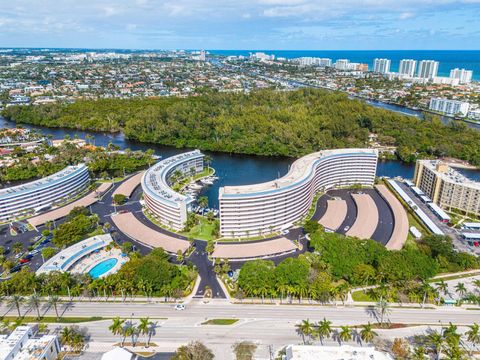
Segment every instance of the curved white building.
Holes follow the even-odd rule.
[[[59,172],[39,180],[8,188],[0,189],[0,222],[6,222],[35,213],[37,210],[66,201],[80,192],[89,185],[90,178],[87,166],[83,164],[73,166],[69,166]]]
[[[378,154],[377,150],[371,149],[338,149],[321,151],[307,155],[295,161],[285,176],[276,180],[259,184],[240,186],[229,186],[221,188],[219,192],[220,216],[220,232],[223,237],[246,237],[260,235],[282,230],[292,226],[297,221],[307,214],[316,192],[330,189],[355,185],[373,186],[376,173]]]
[[[195,174],[203,171],[204,167],[203,155],[199,150],[195,150],[168,158],[159,162],[147,170],[142,177],[141,185],[144,193],[145,204],[148,210],[163,224],[175,230],[183,230],[187,217],[187,206],[195,200],[188,196],[183,195],[175,191],[171,187],[171,177],[178,171],[185,175]]]

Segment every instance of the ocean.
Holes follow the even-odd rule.
[[[439,61],[438,76],[449,76],[451,69],[458,68],[464,68],[468,70],[473,70],[473,78],[480,81],[480,50],[208,50],[211,54],[224,55],[242,55],[247,56],[252,52],[263,52],[269,54],[273,54],[277,57],[291,58],[306,57],[321,57],[330,58],[334,61],[338,59],[348,59],[352,62],[364,63],[368,63],[371,70],[373,67],[373,60],[376,58],[387,58],[391,60],[391,66],[390,70],[394,72],[398,71],[400,59],[431,60]]]

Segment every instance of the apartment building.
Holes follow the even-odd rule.
[[[455,170],[439,160],[418,160],[416,164],[414,179],[415,185],[421,189],[434,203],[447,210],[455,209],[474,214],[480,216],[480,183],[470,180]]]
[[[371,149],[337,149],[322,151],[305,156],[297,160],[291,165],[288,173],[283,177],[269,182],[251,185],[222,187],[219,191],[220,217],[220,232],[223,237],[250,237],[280,231],[290,227],[307,213],[317,192],[330,189],[355,185],[369,186],[373,185],[376,173],[378,154],[377,150]]]

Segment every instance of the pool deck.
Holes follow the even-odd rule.
[[[122,251],[117,248],[113,248],[107,252],[104,248],[97,253],[92,253],[84,258],[69,271],[73,274],[86,274],[90,272],[94,267],[108,259],[114,258],[118,260],[114,267],[113,267],[106,272],[100,275],[99,278],[105,277],[118,271],[122,265],[126,263],[130,259],[127,257],[122,257]]]

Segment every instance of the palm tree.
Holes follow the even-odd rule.
[[[459,294],[461,298],[463,298],[467,291],[467,290],[464,283],[460,282],[455,286],[455,291]]]
[[[83,349],[85,342],[84,336],[81,334],[79,333],[75,333],[77,334],[74,334],[73,338],[71,341],[71,345],[73,349],[75,352],[79,352]]]
[[[299,333],[302,337],[303,343],[306,344],[305,337],[306,336],[310,337],[313,331],[313,327],[312,322],[311,324],[308,318],[307,320],[303,320],[301,323],[296,325],[297,333]]]
[[[210,169],[210,165],[212,161],[212,157],[209,155],[205,155],[204,157],[204,161],[207,165],[208,173]]]
[[[319,338],[322,345],[323,345],[323,339],[326,337],[330,337],[332,331],[331,326],[331,321],[328,320],[327,321],[325,317],[323,320],[319,322],[317,328],[316,333]]]
[[[61,332],[60,334],[60,338],[63,344],[67,345],[71,347],[71,345],[75,335],[75,333],[72,327],[64,327]]]
[[[16,307],[18,313],[18,317],[21,317],[20,307],[24,301],[24,299],[21,295],[13,294],[7,301],[7,305],[10,307]]]
[[[41,318],[40,311],[40,307],[41,303],[40,298],[36,293],[30,296],[27,301],[29,307],[35,309],[37,313],[37,319],[39,319]]]
[[[140,334],[145,335],[145,344],[147,348],[149,345],[149,336],[147,335],[151,334],[151,331],[150,331],[153,324],[154,323],[150,322],[148,317],[144,318],[140,318],[140,322],[138,326],[138,330]]]
[[[480,279],[478,279],[473,281],[472,282],[472,283],[476,288],[477,293],[480,293]]]
[[[125,320],[120,319],[118,316],[112,320],[112,324],[109,326],[109,330],[111,331],[113,335],[122,335],[123,337],[123,325],[125,321]]]
[[[444,338],[439,332],[435,331],[433,331],[433,332],[429,334],[427,338],[428,342],[433,348],[435,352],[437,360],[440,359],[440,356],[445,339]]]
[[[123,334],[124,338],[123,337],[122,347],[123,347],[126,337],[127,337],[131,336],[132,340],[132,345],[135,346],[134,342],[134,338],[135,332],[136,330],[134,326],[131,322],[127,322],[126,325],[123,330]]]
[[[422,346],[418,346],[420,347],[415,347],[412,356],[412,360],[425,360],[425,348]]]
[[[368,343],[372,342],[375,337],[379,335],[374,331],[372,326],[370,322],[368,322],[368,324],[362,326],[362,330],[360,332],[360,336],[361,340]]]
[[[465,332],[466,337],[467,335],[467,340],[473,344],[475,348],[480,342],[480,326],[476,323],[472,324],[474,325],[469,326],[469,330]]]
[[[376,308],[380,315],[380,326],[383,326],[385,316],[387,316],[391,313],[389,305],[385,300],[381,300],[377,303]]]
[[[56,314],[56,318],[58,321],[59,317],[57,305],[62,301],[61,300],[58,295],[50,295],[48,299],[47,303],[49,307],[53,306]]]
[[[350,327],[348,326],[341,326],[341,329],[338,335],[340,342],[347,342],[351,340],[352,338],[352,331]]]
[[[438,291],[442,291],[443,292],[445,296],[449,294],[448,286],[446,282],[443,280],[439,281],[441,282],[436,283],[437,289]]]
[[[424,306],[428,296],[432,294],[434,289],[432,287],[428,281],[422,281],[421,288],[422,293],[423,291],[422,306],[423,308]]]

